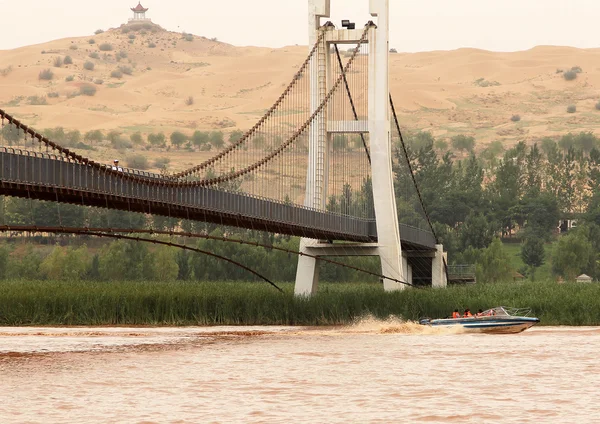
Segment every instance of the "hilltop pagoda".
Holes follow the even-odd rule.
[[[145,12],[148,11],[148,8],[144,8],[141,4],[141,2],[139,2],[137,6],[135,8],[131,8],[131,9],[134,13],[134,17],[128,21],[132,22],[147,22],[151,20],[145,17]]]

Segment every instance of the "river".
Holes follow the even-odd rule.
[[[518,335],[473,335],[457,334],[392,320],[384,321],[366,319],[352,326],[329,328],[284,327],[138,328],[0,328],[0,423],[240,423],[253,422],[368,423],[438,423],[591,423],[600,421],[600,373],[597,366],[600,353],[600,327],[536,327]]]

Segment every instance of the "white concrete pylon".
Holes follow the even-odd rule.
[[[368,122],[356,123],[356,129],[366,124],[370,136],[371,146],[371,163],[375,216],[377,228],[378,241],[376,245],[371,244],[362,249],[354,249],[353,254],[380,256],[383,275],[392,279],[384,279],[384,288],[388,291],[401,289],[406,286],[393,280],[405,281],[395,196],[393,181],[390,127],[389,84],[389,0],[369,0],[370,14],[377,19],[377,26],[370,29],[369,40],[369,80],[368,89],[369,113]],[[325,201],[327,197],[327,179],[324,173],[327,168],[326,145],[335,126],[321,121],[326,119],[324,114],[311,127],[309,135],[309,161],[307,175],[307,191],[304,206],[325,210]],[[327,52],[329,48],[328,40],[334,42],[343,38],[345,42],[352,41],[358,42],[358,38],[351,40],[347,39],[363,31],[341,30],[329,29],[310,69],[311,87],[311,107],[313,111],[323,100],[327,89],[328,75],[321,75],[332,71],[327,59],[328,54],[318,54]],[[300,256],[296,277],[295,295],[310,295],[318,289],[318,261],[312,257]],[[321,18],[328,18],[330,14],[330,0],[308,0],[310,49],[317,40]],[[320,256],[332,255],[340,252],[336,246],[308,239],[301,239],[300,252]]]

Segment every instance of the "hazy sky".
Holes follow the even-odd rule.
[[[391,46],[406,52],[455,49],[462,47],[472,47],[500,51],[524,50],[537,45],[567,45],[579,47],[597,47],[600,43],[597,24],[600,13],[600,0],[391,0]],[[307,0],[143,0],[142,4],[150,9],[146,16],[169,30],[190,32],[234,44],[277,47],[296,44],[307,44]],[[0,49],[8,49],[66,37],[90,35],[97,29],[105,29],[118,26],[133,15],[129,8],[138,5],[136,0],[0,0]],[[332,0],[332,19],[337,26],[342,18],[350,18],[361,28],[370,18],[368,14],[368,0]]]

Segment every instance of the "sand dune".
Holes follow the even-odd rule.
[[[233,46],[199,37],[187,42],[181,34],[164,31],[127,33],[114,29],[98,35],[58,40],[38,45],[0,52],[0,107],[38,129],[60,126],[84,132],[93,129],[109,130],[118,129],[127,134],[137,131],[144,133],[219,129],[226,132],[251,127],[279,96],[307,55],[307,46],[292,46],[279,49]],[[600,131],[600,112],[594,108],[600,97],[600,50],[550,46],[540,46],[527,51],[500,53],[471,49],[391,55],[391,88],[404,128],[431,131],[439,138],[462,134],[475,136],[480,147],[499,139],[509,146],[520,140],[531,142],[545,136],[555,136],[571,131]],[[566,81],[559,70],[567,70],[577,65],[583,69],[574,81]],[[96,96],[74,96],[82,84],[95,84]],[[115,78],[110,74],[121,65],[131,68],[133,74]],[[54,58],[72,56],[73,64],[53,67]],[[55,75],[51,81],[38,80],[38,74],[45,69],[51,69]],[[30,96],[46,97],[47,105],[33,105]],[[113,51],[101,52],[98,47],[105,42],[111,44]],[[571,104],[578,106],[576,114],[568,114],[565,109]],[[94,63],[94,70],[83,69],[87,61]],[[514,123],[509,119],[518,113],[522,121]],[[185,104],[189,96],[194,98],[193,105]],[[120,51],[123,57],[117,60],[114,55]],[[49,93],[59,93],[57,98],[48,97]],[[98,59],[90,58],[96,52]]]

